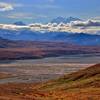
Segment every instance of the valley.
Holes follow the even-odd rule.
[[[0,100],[100,100],[100,0],[0,0]]]
[[[0,72],[1,74],[4,73],[8,74],[6,76],[8,75],[8,77],[4,77],[3,79],[1,75],[2,80],[1,78],[0,83],[0,84],[3,83],[7,83],[12,82],[10,83],[16,82],[21,83],[25,82],[23,83],[35,83],[42,82],[57,78],[63,76],[65,74],[67,74],[78,71],[78,70],[85,69],[85,68],[95,64],[98,63],[99,63],[100,57],[100,56],[95,54],[96,55],[91,54],[93,55],[85,54],[87,55],[72,55],[57,57],[51,57],[39,59],[21,60],[12,60],[0,61]]]

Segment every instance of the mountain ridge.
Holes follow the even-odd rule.
[[[37,32],[29,30],[18,30],[20,31],[12,30],[7,30],[3,29],[1,30],[0,28],[0,37],[11,40],[19,40],[34,41],[53,41],[54,43],[54,41],[58,42],[56,41],[60,42],[58,41],[65,42],[69,42],[73,44],[81,45],[85,45],[89,46],[87,45],[95,46],[100,45],[100,35],[95,34],[79,33],[63,32],[44,32],[46,33]]]
[[[67,17],[69,18],[63,17],[58,17],[54,19],[50,22],[53,23],[57,23],[58,24],[63,23],[67,24],[65,23],[70,23],[72,21],[80,21],[82,20],[76,17]]]
[[[18,25],[25,26],[26,24],[25,23],[21,21],[18,21],[13,23],[14,25]]]

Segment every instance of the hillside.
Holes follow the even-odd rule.
[[[66,88],[66,90],[70,89],[79,88],[85,88],[83,87],[88,88],[92,86],[95,87],[100,87],[100,82],[99,84],[100,80],[99,77],[100,79],[100,64],[96,64],[98,65],[95,65],[83,70],[81,70],[78,72],[73,73],[68,75],[66,75],[56,80],[49,82],[43,85],[41,89],[52,90],[58,90],[56,89],[60,90],[61,88],[61,90]]]
[[[68,75],[66,75],[61,78],[44,83],[40,84],[12,84],[4,84],[0,85],[0,91],[3,91],[1,92],[0,93],[0,99],[7,100],[9,100],[11,98],[15,100],[99,100],[100,98],[100,64],[99,64],[92,66],[88,68]]]

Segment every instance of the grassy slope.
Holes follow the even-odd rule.
[[[100,64],[98,64],[96,65],[83,70],[67,75],[66,75],[61,78],[54,80],[41,84],[6,84],[0,85],[0,91],[3,91],[1,92],[0,93],[0,100],[9,100],[9,98],[14,98],[10,100],[100,100]]]

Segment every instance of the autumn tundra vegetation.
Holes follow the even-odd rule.
[[[97,65],[94,65],[85,69],[81,70],[80,71],[65,75],[57,79],[56,79],[41,83],[16,83],[0,84],[0,100],[99,100],[100,98],[100,64],[95,64]]]

